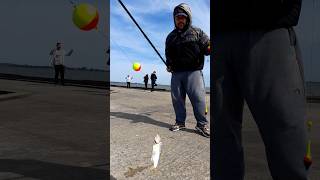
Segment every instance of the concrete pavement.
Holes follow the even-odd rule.
[[[111,179],[209,179],[210,174],[209,169],[210,165],[209,158],[210,154],[209,139],[196,134],[193,130],[196,123],[193,114],[189,101],[187,101],[187,131],[172,132],[167,129],[174,123],[174,115],[169,92],[159,91],[152,92],[138,89],[131,89],[112,87],[110,93],[110,104],[106,94],[106,90],[71,86],[56,86],[52,84],[22,81],[0,80],[0,91],[14,92],[9,94],[1,93],[0,98],[0,180],[16,179],[31,180],[29,179],[56,180],[106,179],[106,171],[109,167],[107,153],[108,148],[107,139],[110,132],[110,163]],[[263,144],[253,119],[246,106],[244,112],[243,137],[246,166],[246,180],[264,180],[271,179],[265,157]],[[307,118],[313,120],[312,137],[312,154],[314,162],[310,171],[310,180],[320,179],[320,104],[315,101],[308,103]],[[157,133],[161,136],[163,144],[162,152],[158,169],[150,170],[153,139]],[[110,106],[110,131],[108,127],[108,112]],[[206,101],[209,102],[209,95]]]
[[[187,129],[184,131],[173,132],[169,131],[169,127],[174,123],[175,117],[171,103],[170,93],[157,91],[152,92],[144,90],[111,87],[111,101],[110,113],[110,133],[111,137],[110,142],[110,150],[111,174],[118,179],[209,179],[210,175],[209,171],[210,163],[210,139],[200,136],[193,131],[196,124],[190,104],[187,104],[187,120],[186,125]],[[155,170],[150,170],[153,140],[157,133],[160,135],[163,145],[159,165]],[[211,102],[208,97],[206,102]]]
[[[196,124],[191,106],[189,100],[187,100],[187,131],[172,132],[168,130],[175,118],[169,92],[151,92],[146,90],[111,87],[110,126],[111,127],[110,150],[111,174],[118,179],[195,179],[200,180],[209,179],[210,175],[209,169],[210,165],[209,159],[210,155],[209,139],[203,137],[197,134],[195,134],[193,130]],[[246,171],[245,180],[268,180],[272,179],[269,172],[264,150],[264,146],[256,125],[246,105],[244,109],[243,128],[243,141],[245,157]],[[312,141],[312,154],[314,162],[310,170],[310,180],[320,180],[320,103],[313,102],[308,104],[307,118],[313,120],[313,126],[311,135]],[[150,159],[152,151],[153,140],[157,133],[161,136],[163,144],[162,152],[159,165],[156,170],[150,170],[151,163]],[[209,94],[207,100],[209,103]]]
[[[71,180],[106,179],[106,170],[108,166],[107,149],[107,117],[106,90],[93,89],[70,86],[56,86],[52,84],[21,81],[0,80],[0,90],[3,91],[15,92],[10,94],[0,95],[0,179],[21,179],[25,180],[30,179],[53,180]]]

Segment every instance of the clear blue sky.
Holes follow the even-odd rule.
[[[129,74],[134,77],[133,82],[142,83],[143,77],[146,73],[151,74],[154,70],[157,72],[158,80],[158,84],[170,85],[171,74],[166,71],[166,67],[139,30],[119,3],[118,0],[110,0],[110,38],[111,56],[110,77],[111,81],[121,82],[125,82],[125,76]],[[174,28],[173,18],[172,13],[175,6],[183,2],[189,4],[192,12],[193,20],[193,25],[194,25],[200,28],[210,37],[210,0],[183,0],[154,0],[150,1],[140,0],[122,0],[128,9],[161,54],[164,59],[165,57],[165,43],[166,37]],[[210,79],[209,78],[210,72],[209,61],[210,57],[207,56],[205,61],[204,74],[206,86],[209,86]],[[133,71],[132,66],[133,62],[139,62],[142,66],[142,70],[138,72]]]

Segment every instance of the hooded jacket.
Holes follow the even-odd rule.
[[[204,63],[204,55],[208,55],[207,48],[210,41],[207,35],[199,28],[192,26],[192,16],[191,11],[187,4],[183,3],[174,8],[173,17],[174,18],[176,14],[182,11],[187,15],[187,22],[184,28],[180,31],[175,24],[175,29],[171,32],[169,34],[166,39],[166,46],[165,50],[166,54],[166,60],[167,66],[170,66],[172,71],[175,72],[187,71],[202,70]]]
[[[248,30],[270,30],[280,28],[289,28],[297,25],[300,14],[302,0],[215,0],[212,4],[212,33],[215,34],[221,32]]]

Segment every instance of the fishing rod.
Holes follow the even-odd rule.
[[[155,51],[166,66],[167,66],[166,62],[165,61],[160,54],[153,44],[147,36],[139,25],[131,14],[126,7],[122,2],[123,1],[119,0],[118,1],[124,9],[135,24],[139,29],[144,36]]]

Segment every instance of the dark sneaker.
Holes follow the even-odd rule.
[[[208,129],[206,125],[203,126],[197,126],[195,127],[196,131],[197,132],[202,135],[202,136],[207,137],[209,138],[210,136],[210,132],[209,127]]]
[[[181,124],[177,123],[171,127],[170,130],[176,132],[174,131],[178,131],[184,129],[185,129],[185,124]]]

